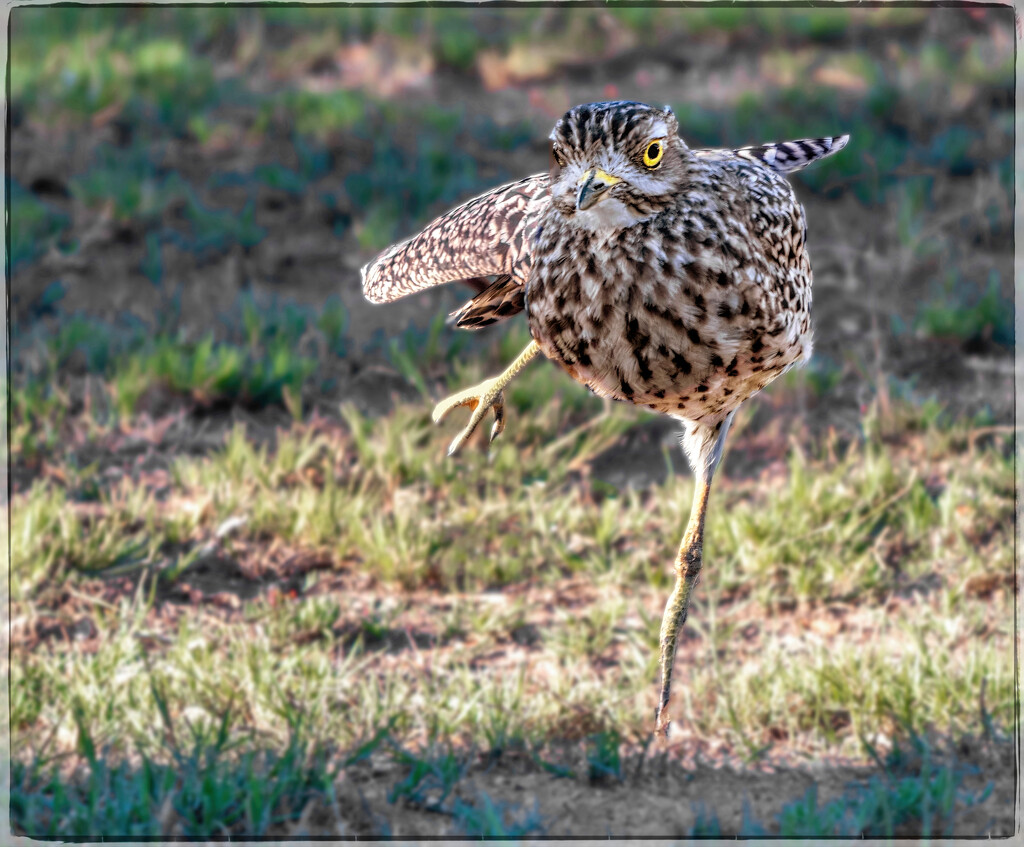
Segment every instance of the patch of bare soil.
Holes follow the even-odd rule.
[[[899,781],[899,773],[880,777],[878,769],[811,762],[796,768],[739,769],[701,764],[687,766],[665,753],[636,754],[623,760],[623,778],[590,778],[582,750],[567,750],[561,761],[548,767],[574,770],[571,776],[557,776],[538,766],[536,758],[512,751],[495,759],[482,756],[469,762],[464,777],[447,796],[439,786],[426,785],[420,797],[389,802],[389,790],[406,776],[407,770],[381,759],[349,768],[336,785],[336,807],[312,806],[302,820],[281,829],[279,835],[438,837],[464,834],[467,815],[458,805],[497,808],[507,831],[552,837],[628,838],[678,838],[696,834],[730,836],[778,833],[778,818],[785,806],[805,799],[813,790],[818,809],[833,801],[862,795],[874,779]],[[1004,837],[1012,833],[1015,789],[1011,744],[978,744],[960,749],[954,763],[964,795],[976,796],[991,788],[984,801],[973,805],[957,802],[951,830],[941,817],[932,822],[933,834]],[[919,819],[896,826],[896,837],[921,836]],[[532,821],[537,828],[525,830]]]

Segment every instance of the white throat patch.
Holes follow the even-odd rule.
[[[590,208],[582,211],[576,210],[570,219],[575,225],[594,233],[611,232],[616,232],[634,225],[645,218],[638,216],[636,212],[625,205],[617,198],[609,196],[601,199]]]

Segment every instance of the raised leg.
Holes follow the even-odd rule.
[[[671,693],[671,681],[679,633],[686,620],[690,599],[702,567],[702,553],[705,519],[712,478],[720,460],[726,436],[733,417],[731,412],[725,419],[713,425],[686,421],[682,444],[695,473],[696,485],[691,513],[675,562],[676,582],[665,608],[660,633],[660,661],[662,673],[662,684],[656,715],[656,734],[665,738],[669,727],[668,709]]]
[[[452,409],[462,406],[469,406],[473,411],[468,423],[452,442],[448,450],[448,456],[453,455],[469,438],[483,419],[489,409],[494,408],[495,421],[490,434],[491,442],[504,430],[503,390],[525,365],[541,351],[536,341],[532,341],[503,373],[478,385],[455,394],[438,403],[433,412],[432,418],[435,423],[440,422]]]

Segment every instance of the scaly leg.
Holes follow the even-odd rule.
[[[660,662],[662,674],[662,685],[656,714],[656,734],[666,738],[669,724],[668,709],[671,692],[671,682],[679,632],[686,621],[691,595],[702,568],[702,553],[705,519],[712,478],[720,460],[724,443],[733,416],[731,412],[724,420],[712,427],[688,421],[682,442],[695,473],[696,485],[691,513],[675,563],[676,582],[666,606],[660,631]]]
[[[536,341],[532,341],[500,376],[486,380],[481,384],[457,393],[438,403],[433,412],[432,418],[435,423],[440,422],[454,407],[469,406],[473,412],[467,425],[453,440],[448,450],[448,456],[453,455],[473,433],[490,408],[494,409],[495,421],[490,434],[491,442],[504,430],[503,390],[527,363],[539,353],[540,349]]]
[[[660,631],[660,662],[662,673],[662,684],[658,707],[656,711],[656,735],[667,736],[669,722],[667,710],[671,694],[671,681],[679,633],[686,620],[691,595],[702,566],[702,551],[704,523],[711,482],[698,481],[690,518],[675,562],[676,582],[665,608]]]

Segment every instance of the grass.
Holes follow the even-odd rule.
[[[40,333],[22,338],[18,347],[20,368],[12,389],[12,440],[21,459],[35,460],[57,446],[69,406],[84,404],[92,430],[99,431],[126,424],[162,394],[190,399],[193,409],[206,410],[235,405],[258,409],[277,405],[301,416],[303,396],[322,389],[328,378],[322,367],[346,355],[347,312],[338,300],[330,300],[317,312],[291,304],[283,305],[242,297],[225,317],[217,335],[211,330],[197,338],[190,337],[175,316],[173,300],[156,328],[131,319],[112,324],[86,315],[67,315],[55,309],[51,333],[40,341]],[[88,377],[84,386],[68,375],[76,369]]]
[[[185,128],[190,112],[210,106],[215,88],[212,63],[205,57],[196,56],[181,40],[152,33],[149,38],[132,44],[129,27],[112,26],[111,15],[83,16],[67,10],[57,14],[66,25],[53,27],[58,17],[31,12],[15,22],[22,35],[11,81],[13,96],[32,100],[43,116],[53,120],[67,114],[80,121],[109,108],[125,108],[140,113],[148,113],[180,132]],[[49,27],[49,37],[43,34]]]
[[[351,38],[383,33],[407,50],[426,50],[438,63],[474,74],[474,59],[482,51],[536,45],[542,10],[351,10],[345,14],[314,10],[267,10],[250,15],[229,56],[212,55],[209,45],[223,42],[236,23],[216,10],[148,10],[125,21],[105,10],[21,10],[16,16],[11,96],[34,114],[82,122],[108,109],[120,110],[146,144],[160,144],[189,132],[207,142],[224,123],[227,106],[252,113],[249,140],[280,137],[322,150],[373,142],[373,160],[351,170],[343,189],[354,208],[369,209],[357,232],[360,247],[374,251],[456,200],[516,174],[478,175],[471,157],[455,153],[478,145],[482,152],[523,148],[536,136],[536,126],[496,127],[459,109],[412,102],[399,107],[371,87],[311,92],[297,84],[309,63],[331,55]],[[834,195],[842,186],[868,206],[887,208],[900,203],[918,174],[969,173],[979,165],[988,135],[974,125],[936,126],[916,105],[944,100],[949,79],[969,92],[1001,86],[1010,91],[1012,52],[950,51],[940,43],[928,43],[917,53],[869,58],[856,49],[834,49],[828,67],[848,82],[838,91],[828,76],[818,79],[813,50],[768,52],[762,61],[765,75],[775,83],[768,91],[748,92],[732,102],[685,100],[673,104],[689,142],[712,145],[757,143],[766,139],[850,132],[854,139],[848,152],[799,177],[806,190]],[[585,9],[547,23],[544,42],[563,46],[568,34],[598,46],[610,31],[606,16],[638,43],[656,49],[662,39],[714,29],[741,38],[743,32],[768,32],[826,44],[854,23],[867,29],[920,23],[922,10],[757,10],[747,17],[726,9],[672,11],[615,8],[601,11]],[[116,213],[145,221],[161,208],[180,201],[180,191],[117,156],[76,177],[75,193],[87,199],[113,191]],[[279,31],[288,45],[269,89],[252,67],[269,32]],[[170,38],[166,33],[188,21],[192,36]],[[197,226],[205,222],[194,199],[188,213]],[[1005,157],[1009,157],[1012,127],[1006,126]],[[232,72],[212,73],[215,60]],[[935,209],[926,197],[918,210]],[[259,230],[250,224],[251,238],[259,241]]]
[[[946,296],[924,305],[916,326],[918,331],[930,337],[954,339],[964,342],[976,342],[991,341],[1008,347],[1012,346],[1014,338],[1013,311],[1012,304],[1004,299],[1001,294],[998,276],[993,270],[982,296],[973,303],[955,302],[958,295],[954,293],[954,286],[948,278],[945,287]]]
[[[106,331],[87,318],[70,319],[36,341],[13,385],[12,458],[17,468],[46,457],[12,501],[13,705],[16,821],[34,833],[126,832],[275,833],[327,819],[348,762],[369,740],[386,738],[390,792],[358,826],[383,834],[393,813],[434,815],[459,834],[530,834],[550,830],[540,810],[477,786],[474,751],[496,758],[530,752],[533,770],[593,784],[629,786],[630,759],[649,739],[660,616],[680,526],[692,496],[692,480],[678,476],[623,491],[588,477],[593,460],[650,417],[602,403],[549,367],[528,368],[509,391],[509,428],[487,455],[471,450],[454,462],[443,457],[452,426],[434,427],[427,416],[444,367],[460,386],[485,375],[481,363],[454,367],[441,324],[393,349],[393,360],[425,397],[373,419],[349,405],[326,417],[294,419],[257,444],[240,425],[198,451],[164,450],[130,402],[106,425],[98,409],[67,402],[67,375],[74,363],[92,378],[94,395],[126,398],[125,374],[193,399],[245,400],[244,379],[279,344],[292,360],[344,343],[345,313],[334,308],[316,321],[298,307],[266,309],[244,300],[219,341],[186,342],[168,326],[154,336]],[[895,400],[872,409],[858,441],[779,440],[769,481],[722,478],[716,489],[707,529],[706,568],[677,669],[676,745],[699,748],[711,739],[747,764],[793,755],[871,758],[938,729],[951,738],[1003,732],[1013,719],[1012,590],[1013,453],[1000,431],[979,440],[970,424]],[[771,833],[945,832],[981,794],[961,791],[944,764],[825,801],[810,795],[755,823]],[[126,436],[152,445],[144,464],[118,451]],[[525,338],[514,327],[492,353],[506,360]],[[718,822],[706,808],[694,831],[713,832]]]
[[[851,792],[842,798],[820,805],[815,787],[810,788],[804,798],[787,805],[780,814],[778,822],[780,837],[800,838],[830,836],[865,837],[893,837],[911,820],[920,825],[922,838],[952,836],[953,815],[956,798],[957,777],[953,769],[943,768],[933,775],[926,769],[921,775],[888,781],[873,777],[866,787]],[[983,792],[966,798],[971,806],[988,795]]]
[[[164,77],[171,71],[182,72],[184,54],[198,52],[203,45],[213,44],[240,25],[238,18],[218,9],[171,10],[126,16],[113,11],[65,9],[46,13],[30,10],[15,16],[16,59],[25,62],[23,74],[14,80],[14,92],[56,81],[58,58],[76,71],[64,77],[64,86],[103,104],[96,90],[113,89],[128,80],[142,80],[160,91],[169,84]],[[246,37],[233,46],[239,59],[253,57],[266,42],[266,30],[278,31],[306,49],[297,53],[296,60],[339,42],[370,39],[382,33],[421,43],[442,67],[471,69],[481,48],[504,49],[535,37],[538,23],[543,21],[550,36],[562,39],[576,31],[591,29],[602,35],[598,13],[587,9],[575,16],[545,16],[540,9],[458,11],[440,8],[420,10],[400,9],[355,9],[346,14],[325,10],[274,9],[246,16],[242,23]],[[800,10],[795,13],[759,9],[746,16],[727,9],[688,9],[684,15],[665,11],[611,7],[606,14],[619,27],[651,42],[668,31],[681,29],[696,35],[710,30],[782,33],[796,32],[803,38],[825,40],[840,34],[852,25],[866,28],[904,26],[922,21],[921,10],[888,10],[868,16],[859,10]],[[87,46],[97,40],[109,55],[101,67],[80,60]],[[141,53],[134,71],[126,69],[118,57],[141,44]],[[30,70],[28,59],[45,57],[56,42],[68,45],[59,53]],[[992,62],[984,55],[970,57],[981,72]],[[191,36],[168,44],[167,32],[188,32]],[[199,77],[209,73],[207,66],[184,70]]]
[[[163,713],[202,704],[192,724],[234,714],[228,728],[240,731],[255,717],[260,730],[282,738],[300,713],[312,741],[346,744],[387,721],[398,738],[450,737],[485,746],[496,737],[536,739],[573,732],[564,719],[578,710],[601,731],[639,737],[647,727],[656,657],[657,622],[678,526],[692,493],[690,480],[675,478],[642,492],[622,492],[594,504],[575,471],[630,425],[625,408],[550,449],[544,434],[565,430],[575,413],[553,403],[532,413],[520,408],[489,459],[472,454],[455,463],[441,459],[447,434],[430,426],[425,406],[400,406],[391,418],[370,420],[348,408],[345,428],[320,432],[302,424],[279,434],[275,447],[254,447],[237,427],[212,454],[171,461],[169,499],[140,480],[91,489],[92,469],[65,472],[65,484],[41,481],[15,496],[12,532],[15,616],[40,616],[60,584],[85,589],[105,573],[135,573],[141,593],[130,605],[89,612],[101,635],[90,652],[59,650],[56,662],[35,651],[19,652],[15,666],[14,727],[55,732],[71,718],[73,703],[94,703],[76,719],[110,754],[155,753],[143,732],[118,739],[125,727],[150,727]],[[854,445],[835,461],[793,453],[785,477],[770,491],[723,484],[708,522],[708,568],[679,685],[687,726],[700,737],[723,735],[739,746],[781,736],[814,749],[858,749],[858,738],[891,735],[898,720],[921,732],[938,725],[960,734],[975,729],[978,716],[960,695],[987,682],[992,719],[1010,721],[1013,675],[1005,657],[1011,633],[998,623],[983,642],[968,636],[987,625],[991,605],[972,593],[972,581],[1011,572],[1012,458],[997,445],[972,459],[951,449],[966,436],[934,429],[915,437],[915,449],[930,455],[930,478],[921,479],[907,453],[883,442]],[[264,597],[246,602],[244,616],[212,642],[200,623],[183,620],[171,642],[152,654],[139,639],[156,602],[143,585],[189,582],[187,557],[201,549],[243,563],[268,541],[322,557],[330,570],[308,576],[301,601],[275,605]],[[525,623],[532,623],[555,673],[542,685],[473,672],[473,655],[510,646]],[[424,634],[444,674],[385,673],[376,645],[409,627]],[[344,574],[395,587],[392,599],[373,617],[318,593]],[[808,609],[809,625],[830,627],[830,608],[840,603],[846,638],[792,640],[772,619],[792,602]],[[542,600],[480,605],[496,589],[581,595],[585,612],[565,616]],[[424,591],[447,612],[448,624],[420,617],[413,595]],[[762,631],[754,655],[735,627],[753,619]],[[615,771],[608,741],[597,741],[592,768]],[[885,602],[917,586],[926,594],[891,611]],[[103,680],[121,679],[97,702],[87,692]],[[245,520],[229,537],[218,539],[217,529],[238,516]],[[147,674],[161,681],[165,707],[153,698]],[[124,674],[141,661],[147,675]],[[722,668],[735,666],[723,688]]]
[[[531,804],[503,801],[473,783],[473,756],[441,748],[414,754],[394,742],[385,729],[345,754],[331,756],[322,748],[307,752],[292,738],[283,754],[268,752],[234,754],[222,725],[212,736],[194,732],[185,751],[173,747],[173,765],[160,765],[143,756],[137,766],[107,764],[86,734],[79,737],[85,764],[71,780],[63,779],[53,765],[13,763],[12,811],[17,831],[40,837],[83,837],[102,832],[127,837],[175,835],[195,838],[213,834],[299,836],[311,834],[390,836],[394,833],[385,816],[388,806],[422,811],[448,820],[447,835],[509,837],[546,834],[547,828],[537,798]],[[834,837],[952,836],[957,811],[984,803],[991,794],[991,784],[975,791],[962,789],[963,770],[955,764],[933,764],[931,749],[925,744],[923,760],[912,770],[900,766],[892,756],[882,773],[846,789],[838,798],[822,803],[814,786],[803,797],[784,804],[773,819],[759,820],[746,810],[741,831],[745,836]],[[345,792],[347,782],[366,777],[362,765],[369,759],[388,771],[386,799],[373,810],[363,793]],[[720,835],[724,832],[716,815],[701,807],[687,836]],[[357,796],[363,807],[362,816],[352,808]],[[600,780],[607,775],[604,764],[598,764]],[[574,778],[562,768],[561,778]],[[593,752],[586,755],[594,768]]]
[[[333,776],[322,751],[308,754],[295,742],[282,752],[247,753],[233,757],[226,736],[206,737],[198,732],[184,751],[174,749],[173,764],[158,764],[143,756],[137,768],[123,762],[111,768],[84,729],[79,736],[80,750],[88,763],[82,780],[68,784],[53,770],[16,763],[12,780],[18,787],[12,793],[12,814],[15,819],[35,824],[30,830],[36,837],[89,837],[99,832],[116,833],[121,837],[160,836],[167,834],[166,824],[173,819],[175,832],[186,837],[241,830],[251,834],[265,834],[285,821],[291,821],[313,800],[327,803],[331,797]]]
[[[88,171],[72,179],[70,189],[72,196],[92,212],[108,212],[115,221],[146,231],[149,242],[154,247],[165,241],[171,241],[182,248],[201,255],[216,250],[223,250],[237,243],[246,250],[262,240],[266,233],[254,220],[254,205],[251,198],[240,211],[211,207],[202,200],[194,187],[179,174],[162,166],[158,152],[138,142],[126,151],[107,146],[97,148],[94,164]],[[258,169],[254,177],[248,180],[251,192],[257,181],[276,187],[266,169]],[[187,227],[184,232],[172,218],[178,208]],[[158,284],[160,274],[147,271],[146,275]],[[147,264],[159,259],[147,256]]]
[[[36,258],[43,253],[48,245],[56,242],[57,238],[69,223],[67,216],[39,199],[31,192],[20,185],[16,181],[12,181],[10,203],[11,215],[10,256],[11,267],[15,268]]]

